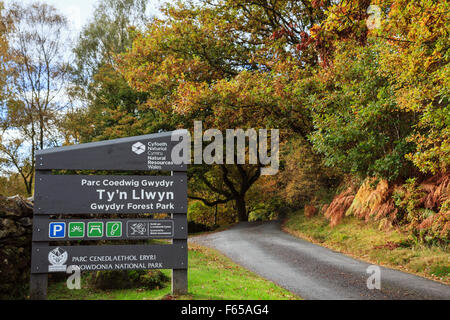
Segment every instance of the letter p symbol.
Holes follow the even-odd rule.
[[[49,224],[49,238],[64,238],[65,236],[65,222],[53,222]]]

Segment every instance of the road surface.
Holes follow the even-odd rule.
[[[276,221],[268,222],[240,223],[225,231],[192,237],[189,241],[217,249],[237,263],[267,279],[272,281],[305,299],[446,299],[450,299],[450,286],[420,277],[380,266],[381,289],[367,289],[367,280],[373,272],[367,274],[367,268],[371,265],[287,234],[280,229],[280,223]]]

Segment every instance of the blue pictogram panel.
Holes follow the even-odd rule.
[[[53,222],[49,224],[49,237],[52,238],[64,238],[65,236],[65,232],[66,226],[65,222]]]

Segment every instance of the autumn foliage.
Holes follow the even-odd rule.
[[[447,173],[434,176],[419,183],[414,179],[408,181],[404,184],[389,183],[388,181],[369,178],[364,181],[357,191],[350,187],[336,196],[329,205],[325,205],[322,209],[325,216],[329,219],[332,226],[339,224],[345,216],[353,215],[363,220],[378,222],[381,229],[390,228],[404,224],[420,241],[431,242],[436,241],[445,243],[449,239],[450,233],[450,175]],[[305,208],[305,215],[310,216],[306,212],[308,204]]]
[[[349,187],[348,189],[334,197],[333,201],[328,205],[323,205],[322,209],[324,216],[330,220],[330,225],[335,226],[340,223],[345,216],[345,214],[350,206],[351,206],[355,198],[353,188]]]
[[[216,221],[216,212],[224,212],[225,221],[270,218],[286,208],[304,208],[307,216],[322,214],[335,226],[349,215],[379,223],[381,228],[404,227],[419,241],[448,241],[450,143],[449,72],[449,2],[428,0],[278,1],[251,0],[179,1],[162,5],[160,16],[151,18],[143,17],[145,0],[101,0],[94,20],[83,29],[74,51],[76,57],[71,69],[71,82],[67,92],[82,107],[64,111],[47,133],[57,132],[66,144],[108,139],[185,128],[192,131],[194,121],[202,121],[203,129],[264,128],[280,128],[280,172],[272,177],[260,177],[261,165],[207,165],[189,166],[190,205],[198,221]],[[20,116],[20,103],[9,104],[4,114]],[[0,161],[4,164],[11,149],[0,145]],[[5,60],[9,47],[4,36],[0,42]],[[0,76],[0,88],[10,76],[5,70]],[[8,123],[2,119],[2,129],[7,130]],[[126,4],[115,8],[114,3]]]
[[[327,191],[340,185],[345,189],[320,210],[335,226],[347,215],[353,215],[366,221],[378,221],[383,228],[407,223],[413,230],[422,230],[425,226],[446,225],[446,202],[444,194],[448,191],[445,178],[449,163],[448,50],[448,3],[444,1],[317,1],[243,1],[223,0],[213,4],[208,2],[168,5],[163,9],[167,19],[155,19],[144,32],[138,34],[131,49],[117,57],[118,69],[132,88],[149,96],[138,108],[142,110],[155,110],[171,117],[176,115],[180,126],[201,118],[207,125],[218,128],[245,127],[277,127],[284,130],[281,172],[275,177],[255,185],[256,190],[267,190],[271,199],[281,199],[289,206],[305,206],[305,215],[313,216]],[[362,183],[346,183],[345,177],[353,177]],[[412,178],[422,182],[416,186],[408,184]],[[422,196],[416,199],[419,188]]]

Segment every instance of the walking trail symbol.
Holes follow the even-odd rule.
[[[66,272],[68,266],[76,264],[82,271],[152,269],[172,269],[172,294],[187,294],[187,269],[188,265],[187,252],[187,165],[173,163],[171,159],[172,148],[182,139],[186,139],[186,130],[154,134],[41,150],[36,154],[36,174],[30,288],[30,299],[45,299],[47,295],[48,272]],[[171,244],[157,245],[94,245],[60,246],[49,244],[60,241],[101,240],[132,240],[153,238],[173,240]],[[83,170],[102,171],[102,175],[74,175],[62,174],[57,170]],[[111,215],[111,219],[74,219],[69,216],[74,214],[96,214]],[[169,213],[170,219],[142,218],[142,214],[153,214],[156,213]],[[132,171],[134,175],[104,175],[104,171]],[[168,175],[135,175],[139,171],[144,174],[153,171],[164,172]],[[50,215],[57,214],[65,217],[58,219],[50,219]],[[127,220],[116,215],[127,215]]]

